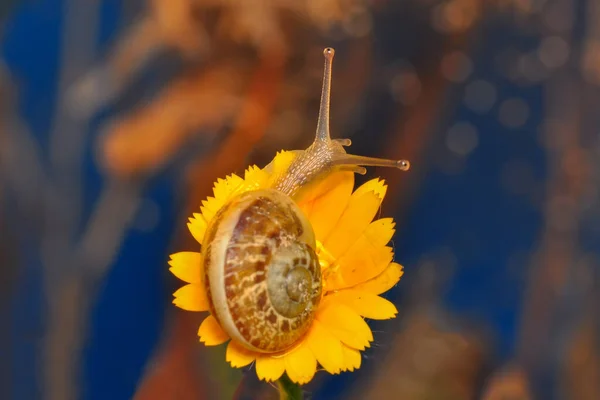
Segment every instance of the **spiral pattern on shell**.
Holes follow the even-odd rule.
[[[203,244],[205,285],[212,313],[226,332],[234,339],[251,350],[267,353],[275,353],[288,349],[308,331],[321,298],[322,286],[320,266],[315,250],[316,246],[314,233],[307,219],[292,199],[276,190],[264,189],[244,193],[229,201],[215,216],[208,228]]]

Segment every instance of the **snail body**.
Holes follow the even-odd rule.
[[[331,172],[343,170],[364,174],[366,165],[390,166],[408,170],[408,161],[386,160],[347,154],[343,148],[350,145],[350,139],[329,139],[329,103],[333,49],[325,49],[325,69],[320,110],[315,141],[308,149],[294,152],[294,159],[284,174],[275,178],[269,188],[249,191],[234,196],[216,214],[209,224],[202,244],[203,250],[204,284],[212,314],[230,337],[249,350],[265,353],[277,353],[290,349],[309,330],[322,295],[322,279],[314,231],[308,220],[295,201],[303,188]]]

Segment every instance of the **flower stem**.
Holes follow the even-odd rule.
[[[280,400],[303,400],[304,396],[303,391],[299,385],[291,381],[287,374],[285,374],[276,382],[280,390]]]

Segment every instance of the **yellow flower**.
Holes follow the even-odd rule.
[[[391,302],[379,296],[394,286],[403,274],[402,267],[393,261],[393,250],[388,245],[394,233],[394,223],[392,218],[373,220],[388,189],[383,181],[376,179],[369,181],[352,192],[354,184],[354,173],[337,171],[330,174],[305,190],[297,202],[314,229],[323,283],[323,295],[308,333],[283,353],[269,354],[249,350],[228,336],[214,316],[210,315],[200,325],[198,333],[201,342],[208,346],[219,345],[228,341],[226,359],[234,367],[243,367],[255,362],[258,378],[268,381],[278,380],[285,371],[292,381],[301,384],[309,382],[314,376],[318,364],[329,373],[336,374],[342,371],[353,371],[361,366],[361,353],[373,340],[372,332],[363,318],[384,320],[395,317],[397,309]],[[188,225],[191,233],[201,245],[211,218],[233,197],[247,191],[267,187],[286,171],[295,156],[294,152],[280,152],[266,168],[249,167],[243,178],[233,175],[217,181],[214,188],[214,196],[203,202],[200,213],[193,216]],[[174,293],[174,304],[182,309],[192,311],[209,311],[209,302],[203,282],[202,252],[182,252],[171,255],[171,273],[188,283]]]

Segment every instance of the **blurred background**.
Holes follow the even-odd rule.
[[[198,317],[170,305],[177,282],[167,271],[168,253],[196,247],[184,223],[209,192],[215,179],[253,164],[265,165],[279,149],[305,148],[312,140],[318,111],[324,47],[335,46],[332,110],[332,135],[353,138],[352,153],[411,160],[410,173],[372,169],[360,181],[382,175],[390,185],[382,213],[397,218],[396,261],[405,266],[405,276],[387,296],[399,306],[398,319],[371,324],[376,338],[357,373],[335,376],[319,373],[307,389],[312,399],[505,400],[550,399],[600,399],[600,1],[588,0],[5,0],[0,2],[0,290],[0,399],[267,399],[277,395],[271,386],[256,381],[254,372],[234,371],[224,360],[224,348],[205,348],[196,341]]]

